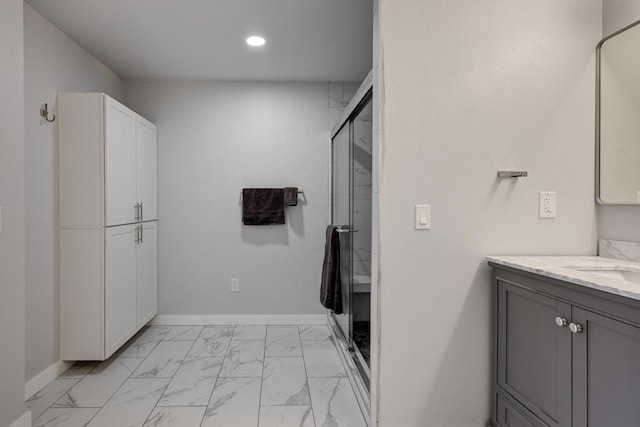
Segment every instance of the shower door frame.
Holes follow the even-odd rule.
[[[371,367],[367,365],[359,350],[353,341],[353,296],[351,292],[353,288],[353,254],[349,254],[349,278],[348,289],[350,293],[349,298],[350,307],[347,308],[349,315],[349,330],[344,332],[336,315],[332,310],[329,315],[329,323],[334,334],[338,339],[339,347],[343,347],[344,352],[341,356],[346,363],[348,376],[354,387],[360,405],[368,425],[370,421]],[[368,104],[373,102],[373,95],[372,72],[365,79],[346,109],[341,118],[331,132],[330,170],[331,208],[330,216],[333,225],[334,223],[334,139],[347,125],[349,128],[349,225],[349,230],[353,225],[353,159],[354,134],[353,121]],[[350,232],[342,234],[348,235],[350,253],[353,249],[353,236]],[[370,338],[370,346],[376,342],[371,333]],[[370,319],[370,328],[374,319]]]

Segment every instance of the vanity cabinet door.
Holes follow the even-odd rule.
[[[573,426],[592,426],[623,427],[640,425],[640,328],[633,325],[580,308],[574,307],[572,314],[573,331],[572,336],[574,355],[573,371],[574,385],[574,419]]]
[[[515,398],[549,426],[570,426],[572,413],[571,390],[571,333],[566,325],[556,323],[556,319],[571,319],[571,306],[564,302],[503,281],[498,280],[498,289],[497,338],[498,336],[497,362],[498,386]]]

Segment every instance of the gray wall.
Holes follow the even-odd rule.
[[[159,245],[160,313],[166,315],[219,315],[320,314],[325,312],[319,303],[319,284],[328,211],[329,104],[327,83],[281,83],[237,82],[167,83],[129,82],[126,93],[127,104],[159,126],[158,172],[160,241]],[[306,201],[286,210],[287,224],[271,226],[242,226],[240,192],[243,187],[271,187],[293,186],[304,187]],[[230,278],[240,278],[240,293],[229,293]]]
[[[489,419],[491,374],[490,323],[490,272],[484,257],[491,254],[595,254],[597,237],[594,198],[594,111],[595,47],[601,36],[601,0],[502,0],[466,2],[426,1],[379,1],[380,40],[380,272],[380,336],[379,421],[382,426],[482,426]],[[538,191],[557,191],[558,218],[538,219]],[[432,230],[414,231],[414,204],[432,205]],[[516,180],[496,180],[497,170],[528,170],[529,177]]]
[[[640,242],[640,227],[637,226],[640,222],[640,206],[608,206],[598,205],[598,229],[600,238]],[[640,0],[603,0],[603,16],[602,33],[603,37],[608,35],[640,19]]]
[[[24,85],[23,36],[23,7],[22,0],[3,0],[0,4],[0,84],[0,205],[2,209],[2,229],[0,233],[0,344],[0,426],[4,427],[8,426],[24,414],[25,301],[24,252],[24,154],[23,143],[24,139],[23,90]]]
[[[26,3],[24,9],[25,117],[25,146],[26,266],[26,379],[30,379],[59,360],[58,253],[59,241],[58,232],[57,149],[57,122],[47,123],[40,118],[38,113],[42,103],[48,103],[50,112],[55,113],[57,91],[87,91],[104,92],[121,101],[124,97],[124,84],[116,75],[84,50]]]

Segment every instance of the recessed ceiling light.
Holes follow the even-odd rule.
[[[251,36],[246,39],[246,43],[251,46],[257,47],[262,46],[265,44],[265,40],[263,37],[257,36]]]

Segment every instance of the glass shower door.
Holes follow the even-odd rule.
[[[340,226],[342,230],[339,234],[340,250],[340,273],[342,285],[342,293],[343,313],[334,315],[335,319],[349,346],[351,346],[352,324],[351,296],[352,292],[352,264],[351,259],[352,249],[350,228],[352,211],[351,202],[351,159],[350,128],[348,121],[332,141],[332,195],[333,199],[332,208],[332,224]]]

